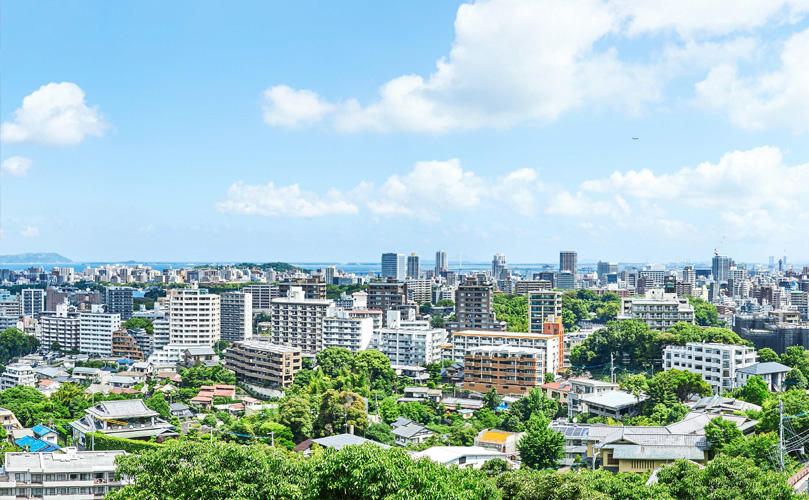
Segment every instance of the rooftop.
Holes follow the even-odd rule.
[[[494,458],[505,457],[505,454],[479,446],[436,446],[414,454],[413,459],[427,458],[437,463],[447,464],[466,456]]]
[[[314,439],[311,441],[327,448],[333,448],[338,451],[345,446],[354,445],[361,445],[367,443],[379,446],[386,449],[390,448],[390,446],[352,434],[345,433],[343,434],[335,435],[322,438]]]
[[[776,362],[763,362],[754,364],[741,368],[737,369],[737,373],[744,373],[752,375],[762,375],[778,373],[784,373],[789,372],[791,368],[780,363]]]
[[[78,451],[74,448],[66,448],[64,453],[49,452],[45,453],[33,453],[23,452],[6,454],[5,465],[6,471],[11,473],[18,472],[75,472],[79,462],[82,470],[103,471],[115,471],[114,458],[126,452],[120,450],[110,451]]]

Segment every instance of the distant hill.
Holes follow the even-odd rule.
[[[69,259],[57,253],[49,253],[27,253],[11,255],[0,255],[0,263],[5,264],[64,264],[74,262]]]

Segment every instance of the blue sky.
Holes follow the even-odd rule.
[[[494,0],[468,3],[436,2],[3,2],[1,31],[3,87],[0,95],[2,194],[0,219],[2,252],[55,251],[77,260],[375,260],[382,251],[417,252],[429,258],[438,248],[482,260],[503,251],[512,262],[553,262],[561,249],[578,249],[581,259],[659,262],[708,259],[724,234],[723,252],[742,260],[762,262],[787,250],[793,260],[806,259],[809,217],[809,91],[809,5],[805,1],[675,2],[537,0],[532,2]]]

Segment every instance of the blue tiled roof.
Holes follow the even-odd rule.
[[[50,433],[54,433],[55,431],[43,425],[37,425],[32,428],[32,430],[36,436],[43,436]]]
[[[62,449],[57,445],[40,440],[30,436],[25,436],[15,441],[15,444],[24,450],[32,452],[48,452]]]

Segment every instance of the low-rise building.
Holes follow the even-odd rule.
[[[30,365],[22,364],[12,364],[6,366],[4,372],[0,376],[0,390],[5,390],[20,385],[30,387],[36,387],[36,378],[34,370]]]
[[[479,469],[484,463],[495,458],[506,459],[506,454],[479,446],[436,446],[413,454],[414,459],[428,458],[432,461],[442,464],[448,467],[452,465],[456,465],[460,468],[474,468]]]
[[[302,368],[302,353],[300,348],[274,344],[266,341],[254,340],[248,340],[233,343],[225,352],[225,366],[235,373],[238,380],[252,384],[264,386],[285,388],[292,384],[295,373]]]
[[[510,456],[517,453],[517,446],[524,433],[520,433],[491,429],[483,429],[476,437],[474,441],[474,445],[506,454]]]
[[[588,395],[597,394],[618,389],[618,384],[615,383],[583,378],[572,378],[567,381],[570,385],[570,389],[568,393],[568,410],[570,416],[580,413],[585,413],[586,411],[582,398]]]
[[[752,347],[727,344],[688,342],[685,346],[669,345],[664,348],[663,355],[663,367],[665,371],[675,369],[699,374],[711,387],[714,395],[736,387],[737,370],[756,363],[756,351]]]
[[[777,362],[762,362],[745,366],[736,370],[735,387],[742,387],[746,385],[749,378],[756,376],[760,376],[767,385],[769,390],[778,392],[790,389],[785,383],[785,376],[792,368]]]
[[[410,421],[410,423],[392,428],[392,432],[394,436],[396,446],[404,447],[417,444],[420,444],[436,434],[425,426]]]
[[[463,387],[474,392],[485,393],[493,389],[499,394],[526,394],[532,389],[542,384],[546,372],[545,363],[546,355],[545,350],[504,345],[471,348],[467,353],[464,362],[465,366]]]
[[[608,417],[616,420],[620,420],[638,415],[640,410],[640,403],[649,398],[645,395],[637,396],[625,391],[615,390],[592,394],[582,395],[580,399],[582,407],[582,412],[600,416]]]
[[[125,455],[125,451],[79,451],[75,448],[66,448],[61,452],[34,453],[26,452],[5,454],[4,474],[0,476],[0,500],[12,500],[22,498],[40,498],[50,500],[70,499],[75,500],[102,498],[111,492],[131,483],[130,478],[116,478],[115,473],[116,469],[115,460],[118,456]]]
[[[142,399],[106,401],[86,409],[84,417],[70,423],[74,442],[82,449],[92,448],[92,432],[98,432],[110,436],[129,439],[148,440],[154,437],[160,442],[167,437],[178,435],[172,429],[172,425],[159,417],[159,413],[146,407]]]
[[[484,331],[468,330],[451,333],[449,340],[448,358],[456,362],[464,362],[467,354],[474,348],[491,346],[508,345],[521,348],[540,349],[544,351],[545,358],[543,362],[544,373],[555,373],[560,367],[560,362],[563,344],[558,334],[547,335],[517,332]]]
[[[634,319],[643,320],[652,330],[667,330],[680,321],[695,324],[695,309],[689,302],[687,297],[679,297],[673,293],[664,293],[662,289],[652,289],[647,292],[645,297],[626,297],[621,299],[621,312],[617,319]]]

